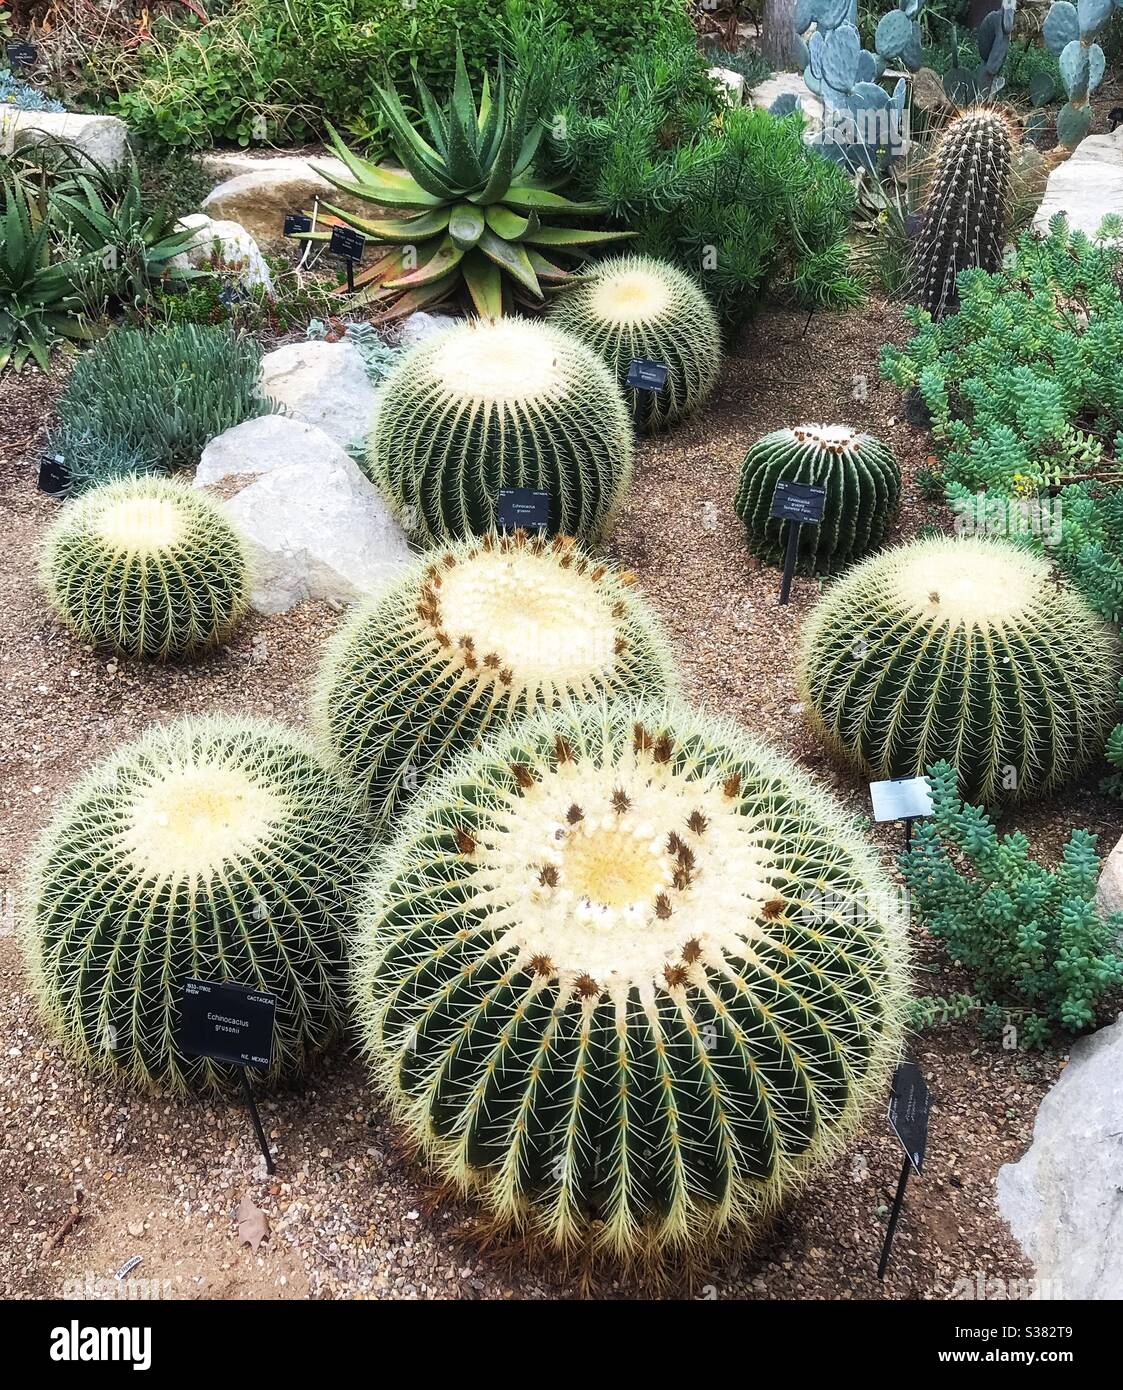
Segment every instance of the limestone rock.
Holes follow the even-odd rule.
[[[365,437],[369,429],[375,395],[360,352],[350,341],[307,340],[282,347],[267,354],[262,361],[262,392],[283,405],[287,414],[298,420],[318,426],[343,447]]]
[[[337,443],[316,427],[280,416],[265,416],[234,427],[210,442],[196,471],[195,486],[209,485],[225,495],[242,485],[222,502],[228,517],[249,541],[253,565],[252,606],[263,614],[276,614],[308,599],[350,603],[380,588],[409,564],[411,557],[406,538],[379,493]]]
[[[776,72],[752,89],[746,98],[751,106],[768,109],[780,96],[790,94],[797,97],[810,125],[820,125],[823,119],[824,109],[821,99],[808,88],[801,74],[789,72]]]
[[[1116,844],[1105,861],[1099,879],[1096,898],[1096,905],[1100,913],[1105,916],[1123,911],[1123,837]]]
[[[74,146],[92,161],[104,167],[116,167],[125,161],[128,152],[126,123],[117,117],[66,112],[62,113],[34,111],[4,110],[0,112],[0,150],[15,151],[54,140],[64,141]]]
[[[1042,1103],[1035,1122],[1032,1144],[1022,1159],[998,1170],[998,1208],[1036,1269],[1037,1280],[1048,1296],[1068,1300],[1123,1298],[1123,1016],[1113,1025],[1075,1043],[1067,1066]]]
[[[246,229],[237,222],[213,219],[203,212],[182,217],[177,226],[195,231],[196,236],[186,251],[174,257],[171,263],[173,267],[197,267],[208,262],[217,254],[226,267],[236,270],[239,282],[247,287],[263,286],[270,295],[273,289],[271,274],[255,240]]]
[[[260,245],[275,246],[284,243],[283,222],[287,213],[311,210],[316,200],[327,202],[370,218],[376,218],[381,214],[376,206],[341,190],[312,168],[312,163],[345,178],[351,177],[342,161],[332,156],[306,157],[286,155],[251,155],[239,153],[212,153],[202,157],[204,165],[220,181],[205,198],[202,208],[214,218],[238,221],[251,233]]]
[[[1066,214],[1070,229],[1095,235],[1106,213],[1123,214],[1123,126],[1113,133],[1085,137],[1069,157],[1049,174],[1044,197],[1034,217],[1034,230],[1045,232],[1051,218],[1059,212]]]
[[[741,105],[744,99],[745,85],[744,75],[735,71],[718,66],[708,69],[708,76],[715,84],[723,88],[726,99],[730,105],[736,106]]]

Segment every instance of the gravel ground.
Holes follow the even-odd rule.
[[[239,1108],[138,1099],[65,1063],[35,1015],[13,934],[21,865],[54,800],[88,764],[151,722],[203,710],[246,711],[304,724],[309,676],[339,614],[314,603],[272,620],[248,620],[229,645],[198,665],[156,667],[113,661],[81,648],[49,617],[35,583],[35,546],[59,504],[34,491],[35,443],[56,384],[31,376],[0,381],[0,493],[7,543],[0,553],[0,660],[3,664],[5,738],[0,749],[0,893],[0,1295],[44,1298],[96,1287],[134,1255],[142,1258],[130,1276],[168,1297],[612,1298],[651,1292],[634,1284],[589,1280],[479,1248],[468,1207],[436,1201],[422,1174],[401,1155],[356,1059],[343,1048],[300,1091],[275,1093],[262,1105],[278,1173],[268,1179],[246,1116]],[[895,448],[907,476],[900,537],[939,515],[917,494],[911,476],[925,461],[926,437],[901,420],[899,399],[877,376],[877,345],[904,334],[898,312],[877,305],[844,317],[771,312],[750,328],[729,359],[719,393],[699,418],[640,448],[632,496],[615,538],[614,551],[634,568],[672,635],[689,696],[774,739],[829,782],[855,811],[868,810],[863,785],[827,764],[802,718],[792,676],[798,628],[820,585],[797,578],[790,607],[777,608],[778,573],[748,559],[731,503],[743,450],[761,432],[805,419],[845,420],[881,436]],[[664,1294],[698,1298],[945,1298],[960,1278],[1019,1279],[1031,1274],[994,1207],[995,1171],[1024,1152],[1040,1098],[1064,1065],[1063,1058],[1001,1052],[958,1024],[919,1037],[913,1051],[934,1092],[929,1157],[924,1177],[911,1185],[887,1281],[874,1274],[902,1155],[876,1113],[837,1164],[787,1210],[753,1252],[738,1251],[673,1277]],[[1110,845],[1123,829],[1118,806],[1080,788],[1018,819],[1040,854],[1053,855],[1074,824],[1089,824]],[[256,1250],[240,1242],[233,1210],[248,1196],[267,1217],[271,1232]],[[924,993],[962,988],[915,928]],[[889,864],[900,832],[878,829],[875,840]]]

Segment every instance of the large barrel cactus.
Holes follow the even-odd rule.
[[[595,353],[570,335],[538,321],[506,318],[466,322],[422,343],[406,354],[384,383],[371,435],[367,470],[391,500],[411,535],[426,544],[485,533],[496,525],[497,493],[503,487],[538,489],[550,494],[550,530],[592,543],[605,534],[630,481],[633,447],[631,420],[614,379]]]
[[[964,798],[988,803],[1043,794],[1069,779],[1101,752],[1112,723],[1120,660],[1116,638],[1082,598],[1055,579],[1046,561],[999,540],[941,538],[914,542],[866,560],[831,587],[803,626],[800,689],[817,725],[833,747],[879,778],[918,775],[941,758],[955,766]]]
[[[750,1230],[839,1147],[872,1097],[883,1096],[900,1041],[906,946],[890,888],[838,805],[788,761],[740,732],[679,707],[592,703],[546,712],[472,754],[412,808],[360,906],[354,958],[354,996],[364,1044],[403,1128],[447,1181],[482,1198],[496,1226],[517,1228],[532,1246],[640,1260],[709,1244],[723,1233]]]
[[[158,725],[96,767],[76,788],[45,830],[29,871],[21,935],[36,995],[47,1018],[71,1055],[91,1067],[115,1073],[134,1085],[180,1093],[229,1087],[233,1068],[180,1052],[175,1033],[183,983],[191,977],[237,984],[278,996],[273,1065],[253,1073],[264,1083],[292,1076],[337,1035],[343,1020],[344,938],[368,839],[352,798],[335,785],[304,740],[277,726],[225,717]]]
[[[541,540],[516,533],[457,543],[435,561],[422,560],[398,582],[356,610],[329,647],[319,674],[317,700],[321,737],[340,773],[360,793],[378,824],[388,820],[398,805],[433,771],[502,722],[516,720],[569,698],[663,695],[671,682],[671,662],[651,612],[631,588],[632,577],[587,556],[568,539]]]
[[[653,430],[675,422],[701,406],[717,381],[721,355],[720,329],[706,295],[690,277],[671,264],[643,256],[622,256],[596,263],[582,279],[559,295],[550,314],[551,321],[592,347],[611,367],[639,428]],[[667,385],[657,392],[627,386],[630,365],[636,358],[663,364],[668,368]]]
[[[800,527],[796,567],[805,574],[836,571],[879,545],[899,503],[900,471],[894,456],[880,440],[842,425],[806,424],[768,433],[749,448],[744,461],[734,505],[754,551],[774,564],[784,561],[787,523],[769,517],[777,482],[786,481],[825,487],[827,493],[822,523]]]
[[[1010,173],[1014,138],[1008,119],[994,109],[979,108],[967,111],[952,121],[939,139],[934,156],[934,170],[926,195],[911,266],[909,298],[937,318],[957,308],[956,276],[963,270],[978,267],[992,274],[1001,266],[1010,193]]]
[[[104,484],[67,504],[48,536],[42,559],[42,581],[53,607],[84,643],[113,647],[125,654],[161,658],[183,656],[223,641],[245,610],[248,598],[249,578],[246,545],[211,498],[180,481],[148,476]]]

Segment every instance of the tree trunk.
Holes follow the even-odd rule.
[[[760,46],[764,55],[771,63],[774,71],[798,68],[796,40],[793,24],[795,0],[764,0]]]

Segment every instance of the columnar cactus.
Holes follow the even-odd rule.
[[[459,543],[433,562],[422,559],[410,573],[359,608],[330,645],[320,671],[316,701],[322,741],[339,773],[360,795],[377,823],[385,824],[402,800],[447,759],[473,746],[494,728],[570,698],[662,695],[673,682],[670,658],[650,611],[631,589],[632,577],[587,556],[565,538],[546,542],[516,534]]]
[[[360,907],[353,966],[354,996],[363,1042],[403,1129],[451,1184],[481,1197],[497,1226],[513,1226],[536,1248],[591,1251],[629,1262],[710,1244],[723,1233],[753,1228],[838,1148],[873,1096],[882,1096],[900,1044],[906,945],[890,887],[839,806],[796,767],[740,731],[678,707],[617,704],[563,706],[501,735],[433,785],[409,813]]]
[[[827,742],[875,777],[920,776],[928,766],[943,758],[956,767],[965,799],[987,803],[1044,794],[1074,776],[1101,752],[1113,721],[1114,693],[1121,671],[1118,641],[1083,599],[1054,579],[1046,561],[995,540],[941,538],[915,542],[867,559],[831,587],[803,626],[800,679],[801,695]]]
[[[550,320],[592,348],[613,371],[639,428],[650,431],[671,424],[697,409],[709,395],[717,379],[721,355],[720,329],[706,295],[690,277],[668,263],[641,256],[622,256],[594,264],[587,275],[556,298]],[[630,363],[635,359],[646,359],[668,367],[667,385],[659,392],[627,387]]]
[[[1009,121],[998,111],[979,108],[967,111],[949,124],[936,146],[934,171],[927,193],[911,267],[910,298],[937,319],[958,306],[956,278],[961,270],[979,267],[992,274],[1001,266],[1010,189],[1010,173],[1013,139]]]
[[[879,545],[899,503],[900,469],[890,450],[876,438],[841,425],[806,424],[796,428],[774,431],[754,443],[746,454],[734,506],[746,528],[751,548],[774,564],[784,560],[786,523],[769,518],[776,485],[781,480],[826,487],[827,495],[822,523],[800,528],[797,567],[803,572],[834,572]]]
[[[186,655],[222,641],[244,613],[249,595],[247,548],[216,502],[183,482],[143,475],[99,486],[67,504],[47,539],[40,571],[51,605],[82,641],[133,655],[162,658]]]
[[[551,530],[593,543],[605,534],[630,481],[633,449],[631,420],[614,378],[593,351],[567,333],[540,322],[508,318],[466,322],[418,345],[404,356],[384,384],[371,435],[368,471],[388,495],[413,537],[428,544],[487,532],[496,525],[496,495],[501,486],[547,490],[551,499]]]
[[[1092,118],[1090,98],[1103,79],[1106,69],[1106,58],[1097,38],[1110,20],[1113,10],[1123,10],[1123,0],[1080,0],[1078,5],[1068,0],[1055,0],[1044,22],[1043,35],[1049,51],[1057,57],[1068,100],[1057,117],[1057,134],[1060,142],[1070,148],[1075,147],[1089,130]]]
[[[175,1037],[182,985],[192,977],[238,984],[277,995],[275,1052],[268,1072],[253,1073],[263,1083],[294,1075],[339,1032],[343,1018],[343,942],[356,882],[365,862],[367,835],[354,803],[328,776],[304,740],[275,725],[225,717],[158,725],[96,767],[75,789],[43,834],[29,872],[21,937],[36,995],[46,1017],[71,1055],[92,1068],[112,1072],[135,1086],[176,1092],[225,1090],[235,1073],[228,1065],[182,1054]]]

